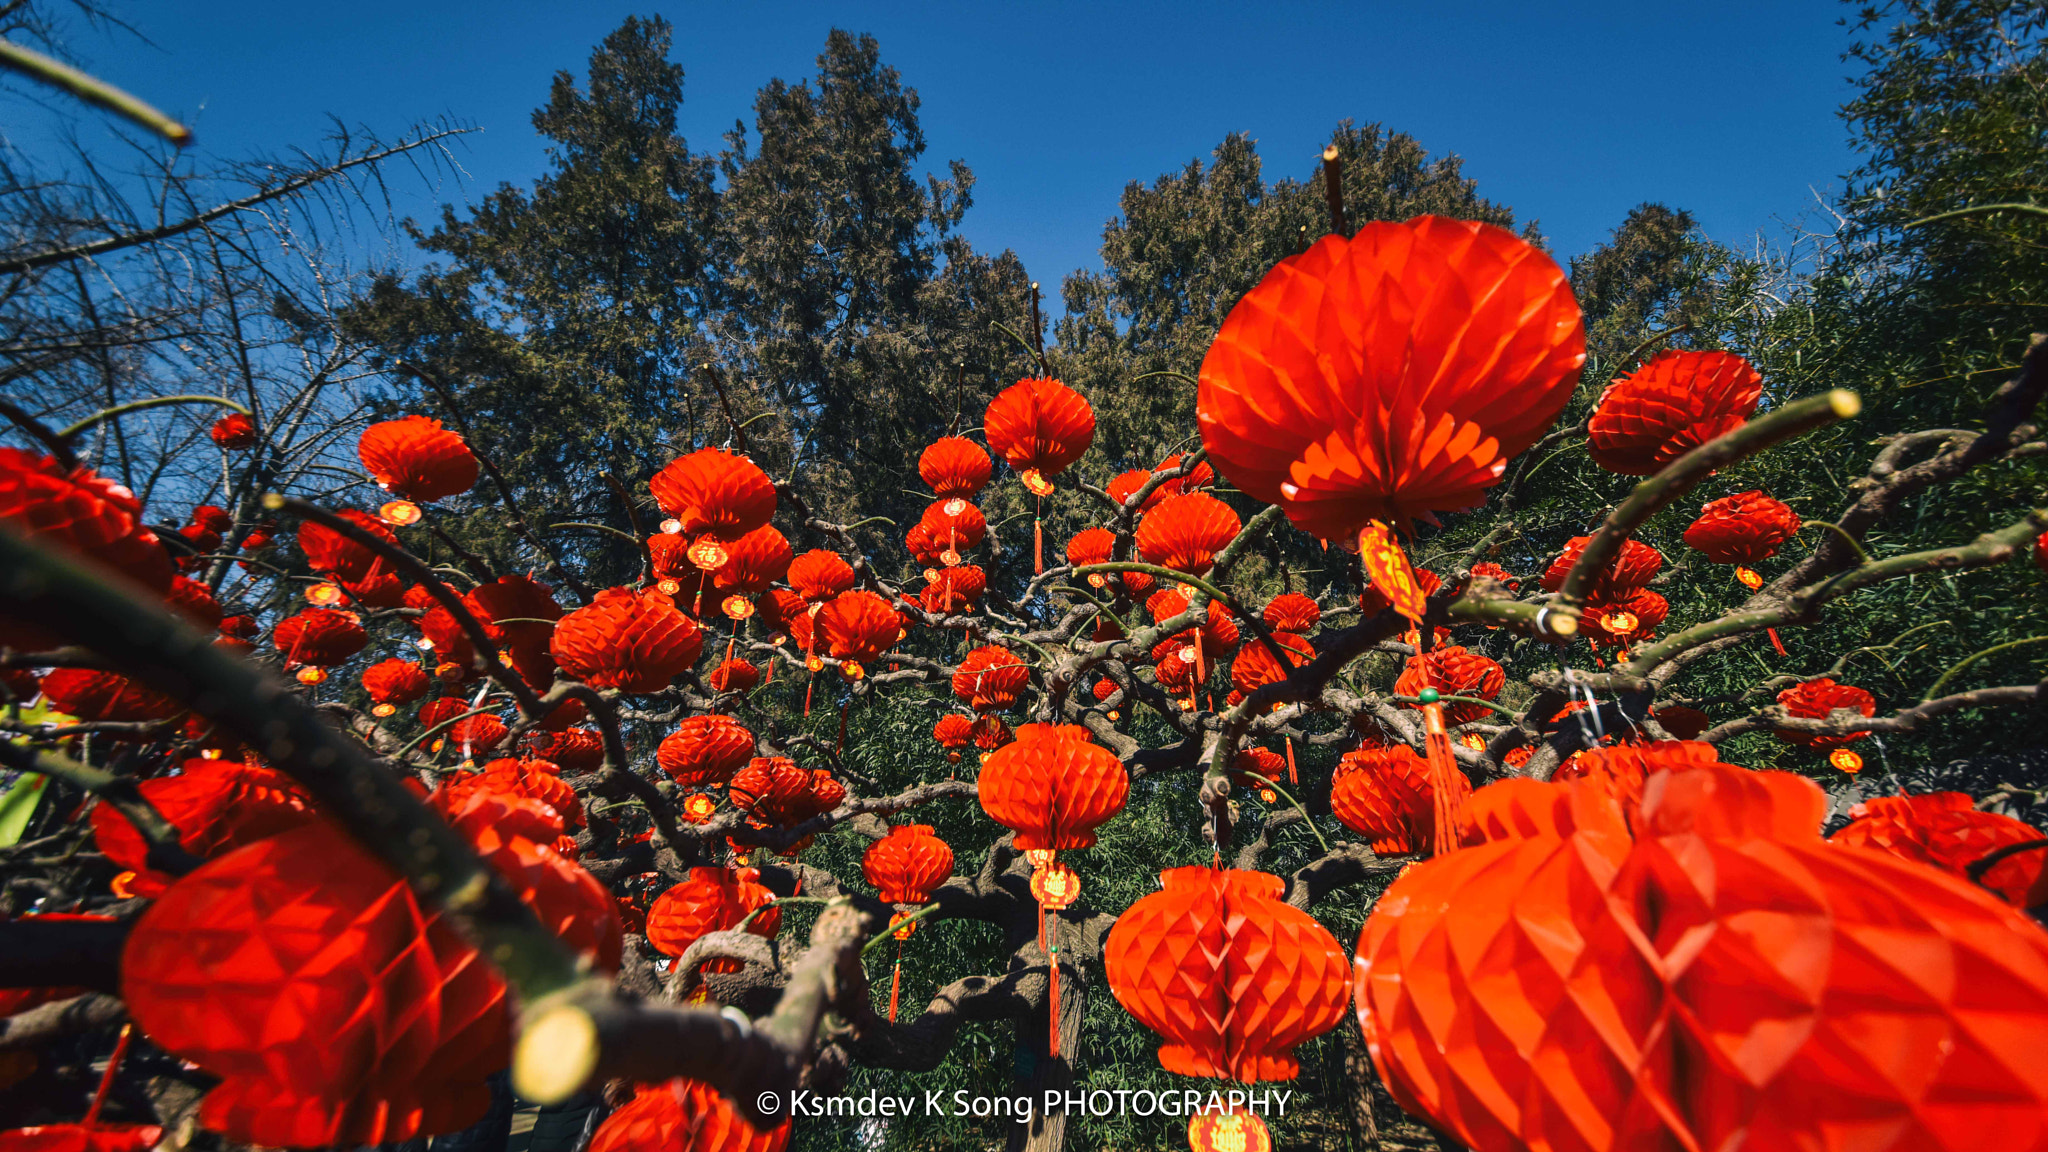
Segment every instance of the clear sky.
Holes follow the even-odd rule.
[[[194,123],[203,150],[234,158],[317,144],[330,115],[389,136],[443,113],[483,128],[457,147],[470,180],[396,180],[399,213],[417,216],[542,172],[543,152],[528,119],[558,69],[581,71],[590,47],[629,13],[661,13],[676,25],[674,56],[687,70],[682,130],[698,150],[712,149],[769,77],[808,78],[830,26],[876,35],[884,56],[922,96],[928,163],[964,158],[980,179],[965,230],[979,249],[1013,248],[1049,286],[1074,267],[1094,266],[1101,230],[1127,180],[1149,180],[1208,152],[1230,130],[1256,137],[1270,177],[1308,174],[1327,131],[1343,116],[1411,132],[1433,153],[1456,152],[1485,195],[1539,221],[1560,257],[1596,245],[1634,204],[1651,199],[1692,210],[1711,236],[1746,247],[1755,234],[1806,214],[1855,162],[1835,110],[1847,94],[1845,7],[1827,0],[1723,0],[1682,3],[1242,3],[841,3],[648,0],[640,4],[359,0],[350,4],[233,0],[116,3],[116,9],[153,43],[76,28],[71,42],[96,72]]]

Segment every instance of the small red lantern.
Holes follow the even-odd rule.
[[[724,784],[754,757],[755,736],[730,715],[692,716],[682,721],[677,730],[662,740],[657,750],[657,762],[680,786],[689,787]]]
[[[1830,677],[1820,677],[1778,692],[1777,699],[1790,716],[1811,719],[1826,719],[1836,709],[1847,709],[1866,717],[1875,715],[1875,699],[1868,691],[1854,686],[1838,684]],[[1869,736],[1868,730],[1839,735],[1825,735],[1779,729],[1773,731],[1777,738],[1788,743],[1815,748],[1839,746]]]
[[[666,890],[648,911],[646,936],[650,944],[666,955],[679,957],[699,938],[708,933],[732,929],[751,913],[773,901],[775,895],[759,882],[758,869],[701,867],[691,869],[689,879]],[[780,928],[781,908],[769,908],[748,922],[747,932],[771,940]],[[707,961],[700,970],[713,973],[736,973],[744,967],[738,961],[722,958]]]
[[[809,604],[820,604],[852,589],[856,581],[855,571],[838,553],[823,549],[814,549],[794,558],[787,572],[787,579],[792,589]]]
[[[1649,475],[1692,450],[1745,423],[1761,396],[1761,376],[1744,358],[1730,352],[1666,350],[1627,376],[1617,379],[1604,391],[1588,424],[1588,450],[1594,461],[1607,470],[1627,475]]]
[[[676,608],[669,597],[657,591],[617,587],[600,591],[590,604],[563,617],[554,629],[549,649],[562,670],[596,688],[635,693],[659,691],[695,663],[702,650],[702,632],[696,621]]]
[[[1226,503],[1205,493],[1191,493],[1171,498],[1141,518],[1134,540],[1144,561],[1200,576],[1212,569],[1214,557],[1236,537],[1242,525],[1238,515]]]
[[[699,1081],[681,1078],[661,1084],[640,1084],[633,1099],[606,1118],[591,1139],[588,1152],[783,1152],[790,1140],[791,1125],[786,1121],[764,1132],[751,1126],[717,1090]]]
[[[1005,710],[1015,705],[1019,695],[1029,682],[1030,668],[1019,656],[1000,645],[986,645],[972,650],[963,660],[952,678],[952,689],[955,696],[978,712]]]
[[[988,482],[994,466],[987,452],[970,440],[960,437],[950,436],[940,439],[924,450],[919,459],[919,475],[940,499],[957,498],[972,500]]]
[[[984,428],[991,452],[1003,456],[1034,494],[1042,496],[1051,492],[1049,479],[1079,459],[1093,443],[1096,420],[1091,406],[1080,394],[1053,378],[1027,378],[1004,390],[991,401],[984,416]]]
[[[1193,1116],[1189,1121],[1188,1136],[1192,1152],[1272,1152],[1273,1145],[1269,1129],[1257,1114],[1242,1111],[1210,1112],[1203,1111]]]
[[[1321,616],[1320,606],[1308,596],[1292,591],[1281,594],[1268,603],[1262,615],[1264,622],[1273,630],[1305,635],[1319,626]]]
[[[886,903],[922,905],[929,902],[932,894],[951,874],[955,857],[949,845],[934,834],[931,825],[894,826],[888,835],[870,845],[863,857],[863,872],[868,882],[879,889],[879,898]]]
[[[988,756],[978,779],[978,794],[983,809],[992,819],[1016,831],[1015,843],[1019,850],[1084,848],[1095,844],[1095,827],[1121,811],[1128,794],[1128,778],[1120,760],[1108,750],[1091,743],[1084,727],[1028,724],[1016,730],[1016,739]]]
[[[479,463],[460,435],[443,428],[439,420],[418,414],[371,425],[361,436],[357,451],[364,467],[382,487],[407,501],[432,501],[470,490],[479,476]]]
[[[258,442],[257,430],[251,417],[240,412],[230,412],[216,420],[209,431],[209,436],[216,445],[225,450],[238,451],[254,447]]]
[[[714,571],[725,564],[725,545],[767,524],[778,506],[774,484],[760,468],[747,459],[716,448],[705,448],[672,461],[650,480],[651,493],[664,512],[677,521],[677,532],[693,540],[691,559],[706,570]]]

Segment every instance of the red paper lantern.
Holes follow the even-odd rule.
[[[217,628],[222,618],[221,607],[206,585],[184,576],[175,576],[165,597],[166,605],[205,630]]]
[[[984,430],[991,451],[1005,459],[1035,494],[1050,493],[1049,477],[1058,474],[1081,457],[1092,444],[1096,420],[1091,406],[1080,394],[1053,378],[1026,378],[995,396],[985,412]]]
[[[439,420],[421,415],[412,415],[372,425],[363,433],[358,446],[361,463],[382,488],[406,500],[428,502],[469,491],[479,476],[479,462],[458,433],[444,429]]]
[[[1281,754],[1260,746],[1249,746],[1239,750],[1232,762],[1232,778],[1235,785],[1267,790],[1265,799],[1269,802],[1274,798],[1266,781],[1279,781],[1286,773],[1286,760]],[[1254,779],[1254,774],[1264,779]]]
[[[689,879],[666,890],[648,911],[646,935],[650,944],[667,955],[680,957],[700,936],[733,928],[750,913],[773,901],[775,895],[759,882],[759,871],[752,868],[692,867]],[[771,940],[780,928],[781,908],[770,908],[748,923],[747,932]],[[716,973],[739,972],[743,966],[739,961],[722,958],[705,962],[700,971]]]
[[[308,520],[299,526],[297,539],[310,567],[316,572],[328,574],[345,581],[363,581],[382,560],[375,552],[314,521]],[[396,536],[376,517],[355,509],[341,509],[336,514],[354,526],[394,546],[399,545]]]
[[[662,1084],[637,1086],[635,1097],[604,1120],[591,1139],[589,1152],[783,1152],[789,1142],[792,1127],[787,1121],[765,1132],[754,1128],[712,1087],[696,1080],[678,1079]]]
[[[235,1140],[277,1147],[375,1143],[459,1130],[482,1116],[490,1103],[485,1077],[509,1061],[510,1031],[503,981],[435,912],[420,906],[405,880],[324,820],[240,848],[181,878],[138,919],[122,954],[121,994],[137,1024],[156,1044],[224,1079],[200,1103],[200,1123]],[[542,808],[478,793],[458,817],[457,826],[548,927],[606,971],[616,969],[621,947],[617,915],[603,886],[545,845],[562,831]]]
[[[1196,412],[1210,462],[1238,488],[1259,501],[1281,505],[1296,525],[1323,539],[1353,541],[1369,520],[1397,524],[1478,505],[1510,459],[1534,444],[1568,401],[1585,358],[1579,308],[1562,271],[1548,256],[1504,229],[1426,215],[1404,223],[1368,222],[1353,237],[1326,236],[1303,254],[1283,260],[1234,307],[1203,359]]]
[[[605,751],[602,735],[594,729],[582,728],[571,728],[562,732],[546,735],[544,739],[535,739],[533,746],[536,754],[560,766],[563,772],[572,774],[593,771],[601,766]]]
[[[955,713],[945,713],[936,721],[933,730],[933,737],[941,746],[949,751],[949,760],[955,762],[959,760],[959,751],[974,742],[974,721],[969,717]]]
[[[702,631],[696,621],[676,608],[671,598],[656,590],[618,587],[601,590],[590,604],[566,615],[555,625],[549,650],[564,672],[597,688],[637,693],[658,691],[695,664],[702,650]]]
[[[1213,567],[1215,555],[1235,539],[1242,525],[1238,515],[1227,504],[1205,493],[1191,493],[1169,498],[1139,521],[1134,540],[1144,561],[1201,576]]]
[[[1016,740],[998,749],[985,760],[977,782],[980,805],[993,820],[1016,831],[1015,846],[1020,850],[1084,848],[1095,844],[1095,827],[1122,810],[1128,794],[1128,777],[1118,757],[1089,741],[1087,728],[1029,723],[1016,730]]]
[[[1431,784],[1428,762],[1405,743],[1385,748],[1362,748],[1342,756],[1331,783],[1331,811],[1342,824],[1368,838],[1375,853],[1431,855],[1437,850],[1434,835],[1435,792]],[[1461,798],[1470,795],[1469,782],[1462,772],[1451,773],[1452,784]]]
[[[1475,1152],[1533,1148],[2034,1148],[2048,1140],[2048,1074],[2038,1040],[2048,1026],[2048,936],[2018,912],[1938,870],[1818,839],[1826,798],[1802,777],[1712,764],[1652,774],[1636,806],[1589,782],[1505,781],[1474,794],[1471,811],[1507,810],[1479,843],[1409,868],[1380,899],[1359,940],[1355,989],[1360,1021],[1376,1067],[1398,1103]]]
[[[1624,541],[1620,552],[1604,571],[1596,575],[1588,594],[1590,599],[1625,601],[1659,574],[1664,562],[1663,555],[1651,546],[1629,538]],[[1541,579],[1546,591],[1558,591],[1590,541],[1590,536],[1572,537],[1563,552],[1554,560]]]
[[[732,658],[721,662],[709,675],[708,682],[713,691],[719,693],[742,693],[749,692],[761,683],[761,673],[758,667],[744,659]]]
[[[1741,357],[1730,352],[1666,350],[1627,376],[1614,380],[1602,395],[1588,425],[1588,450],[1594,461],[1607,470],[1627,475],[1650,475],[1686,453],[1747,422],[1761,395],[1761,376]]]
[[[970,440],[960,437],[951,436],[940,439],[924,450],[919,459],[919,475],[940,499],[958,498],[972,500],[992,477],[993,464],[987,452]]]
[[[1112,993],[1128,1012],[1169,1041],[1158,1051],[1162,1068],[1185,1075],[1229,1077],[1244,1081],[1294,1078],[1300,1069],[1291,1049],[1337,1026],[1343,1019],[1348,989],[1346,956],[1334,937],[1306,913],[1280,901],[1285,885],[1279,877],[1257,872],[1187,866],[1161,872],[1162,890],[1137,900],[1114,922],[1104,947],[1104,968]]]
[[[1071,538],[1066,548],[1066,554],[1069,564],[1076,567],[1107,562],[1111,559],[1115,542],[1115,535],[1105,528],[1091,527],[1080,532]],[[1104,578],[1103,574],[1096,574],[1090,577],[1090,583],[1100,588]]]
[[[820,604],[852,589],[856,581],[855,571],[839,554],[825,549],[814,549],[795,558],[786,573],[791,588],[810,604]]]
[[[331,608],[309,608],[280,622],[273,628],[272,641],[286,658],[288,666],[301,664],[319,667],[328,667],[344,663],[367,646],[369,638],[356,613]]]
[[[444,741],[459,750],[465,758],[496,749],[509,734],[509,728],[499,717],[488,714],[477,714],[457,721],[447,731]]]
[[[96,1124],[90,1126],[79,1124],[42,1125],[0,1132],[0,1152],[147,1152],[163,1139],[164,1128],[154,1125]]]
[[[1458,646],[1433,648],[1429,653],[1409,657],[1395,684],[1396,695],[1417,696],[1423,689],[1434,687],[1444,696],[1464,696],[1493,700],[1505,684],[1506,674],[1501,665],[1487,657]],[[1452,724],[1470,723],[1492,715],[1492,710],[1479,705],[1451,703],[1445,706],[1445,718]]]
[[[1199,463],[1187,476],[1163,480],[1137,509],[1141,512],[1148,512],[1162,502],[1175,496],[1209,486],[1214,480],[1214,470],[1206,463]],[[1141,469],[1124,472],[1113,478],[1105,487],[1105,491],[1116,504],[1124,505],[1158,472],[1180,467],[1182,455],[1176,454],[1166,458],[1154,469]]]
[[[755,738],[751,732],[729,715],[693,716],[683,720],[677,730],[662,740],[657,750],[657,762],[677,783],[685,787],[698,787],[725,783],[754,756]]]
[[[921,562],[940,562],[949,566],[959,563],[961,553],[980,544],[985,537],[987,526],[985,516],[978,507],[962,498],[956,497],[935,502],[927,508],[915,527],[923,529],[918,540],[910,543],[910,548]]]
[[[713,586],[730,595],[751,596],[766,591],[771,584],[784,578],[793,562],[793,552],[786,538],[771,525],[763,525],[734,540],[727,550],[728,562],[717,570]]]
[[[141,522],[141,503],[128,489],[85,468],[64,469],[54,458],[12,448],[0,448],[0,523],[40,544],[59,547],[107,567],[160,596],[169,587],[174,572],[171,559],[155,533]],[[33,648],[54,647],[55,643],[37,643]]]
[[[1273,641],[1287,656],[1287,667],[1283,668],[1266,644],[1256,639],[1242,646],[1232,664],[1232,685],[1238,692],[1248,695],[1267,684],[1284,680],[1291,668],[1307,664],[1315,655],[1314,649],[1304,637],[1287,632],[1275,632]]]
[[[951,876],[955,856],[949,845],[934,834],[932,826],[919,824],[893,827],[888,835],[870,845],[863,858],[863,872],[868,882],[879,889],[879,899],[886,903],[921,905],[929,902],[932,893]]]
[[[1925,794],[1875,797],[1850,808],[1851,823],[1833,836],[1832,843],[1877,850],[1902,859],[1925,863],[1966,879],[1970,867],[2001,848],[2040,841],[2044,835],[2032,826],[2009,816],[1977,810],[1971,797],[1958,791]],[[2048,905],[2048,850],[2029,849],[2011,855],[1985,871],[1979,883],[2020,909]]]
[[[225,450],[238,451],[254,447],[259,441],[257,430],[251,417],[242,413],[232,411],[213,422],[208,434],[216,445]]]
[[[1312,631],[1319,625],[1321,618],[1321,607],[1308,596],[1292,591],[1281,594],[1268,603],[1262,615],[1264,622],[1273,630],[1302,634]]]
[[[198,859],[211,859],[253,842],[296,828],[314,819],[311,799],[291,779],[274,771],[227,760],[187,759],[178,775],[154,777],[137,785],[142,797],[179,831],[178,845]],[[103,802],[93,809],[91,820],[96,846],[116,865],[137,874],[128,887],[137,896],[156,896],[168,886],[173,878],[150,869],[148,844],[120,810]]]
[[[872,662],[895,644],[903,630],[902,620],[889,602],[873,592],[858,590],[841,594],[826,604],[817,614],[818,635],[829,655],[846,665],[845,674],[856,680],[865,674],[865,665]]]
[[[1029,682],[1030,667],[1012,651],[997,645],[985,645],[969,652],[951,679],[954,696],[979,712],[1007,709],[1015,705],[1019,695]]]
[[[557,670],[549,651],[554,629],[565,613],[549,587],[521,574],[511,574],[475,588],[464,596],[464,603],[484,627],[486,634],[499,646],[520,676],[538,689],[550,686]],[[521,622],[499,624],[498,620],[512,620]]]
[[[791,827],[832,811],[846,798],[845,787],[826,769],[805,769],[784,757],[755,757],[729,780],[728,791],[734,805],[748,814],[757,826]]]
[[[1636,643],[1651,637],[1668,616],[1669,606],[1665,596],[1644,587],[1619,600],[1596,597],[1589,599],[1580,624],[1581,633],[1594,645],[1604,647]]]
[[[1778,702],[1793,717],[1826,720],[1835,709],[1849,709],[1867,718],[1875,714],[1875,700],[1871,693],[1861,688],[1837,683],[1830,677],[1821,677],[1781,691],[1777,695]],[[1869,736],[1868,730],[1839,735],[1823,735],[1779,729],[1773,732],[1781,741],[1812,748],[1839,746]]]
[[[932,573],[930,581],[919,597],[926,612],[944,616],[970,611],[986,591],[986,574],[978,565],[963,565],[940,569]]]
[[[1802,528],[1802,519],[1786,504],[1755,490],[1714,500],[1703,506],[1701,515],[1684,533],[1685,543],[1716,563],[1754,565],[1775,555],[1782,544],[1796,535]]]
[[[1197,629],[1179,633],[1155,646],[1151,655],[1156,661],[1164,654],[1193,644],[1197,631],[1201,637],[1204,655],[1212,660],[1227,656],[1236,649],[1241,639],[1241,633],[1228,609],[1213,599],[1208,605],[1206,621]],[[1175,618],[1187,611],[1189,599],[1174,589],[1160,589],[1147,599],[1146,607],[1155,624]]]
[[[762,470],[746,458],[715,448],[705,448],[672,461],[649,481],[652,494],[665,513],[679,523],[678,532],[694,540],[693,559],[700,567],[713,571],[723,565],[723,552],[711,542],[732,542],[768,523],[778,505],[774,484]]]
[[[57,668],[42,676],[40,687],[48,705],[57,712],[86,721],[131,723],[167,719],[182,710],[173,700],[115,673],[83,668]]]

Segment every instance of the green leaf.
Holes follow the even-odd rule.
[[[30,773],[22,775],[0,798],[0,847],[15,845],[21,839],[48,783],[49,777],[39,774]]]

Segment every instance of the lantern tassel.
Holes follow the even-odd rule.
[[[1444,854],[1454,846],[1461,806],[1462,792],[1454,787],[1452,774],[1459,773],[1440,703],[1422,705],[1425,723],[1426,747],[1434,804],[1432,856]]]
[[[1048,1055],[1056,1060],[1060,1054],[1060,988],[1058,947],[1055,943],[1047,952],[1049,965],[1049,994],[1048,999],[1049,1021]]]
[[[1767,628],[1767,634],[1777,654],[1781,656],[1787,656],[1788,652],[1775,628]]]
[[[1034,575],[1042,575],[1044,570],[1043,549],[1043,537],[1042,520],[1034,517]]]
[[[815,684],[815,673],[813,673],[807,681],[803,714],[806,719],[811,713],[812,696]]]
[[[893,1024],[897,1021],[901,979],[901,973],[903,944],[899,939],[892,982],[888,1016],[889,1023]]]
[[[1286,750],[1289,785],[1298,784],[1294,746],[1290,736],[1286,736],[1284,740]]]
[[[132,1038],[133,1023],[125,1024],[119,1033],[115,1047],[82,1123],[83,1128],[91,1129],[95,1126]]]

